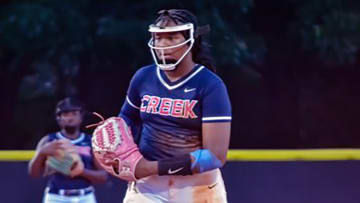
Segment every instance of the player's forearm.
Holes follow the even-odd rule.
[[[28,168],[28,172],[31,177],[36,177],[34,178],[40,177],[42,176],[44,172],[46,156],[41,153],[37,152],[36,153],[32,159],[29,163]]]
[[[135,171],[135,175],[137,179],[140,179],[149,176],[158,174],[158,162],[156,161],[149,161],[143,158],[142,158],[137,165]]]
[[[218,159],[216,155],[209,150],[205,149],[200,149],[195,151],[188,154],[179,155],[179,156],[158,161],[148,161],[143,158],[139,161],[138,165],[136,166],[135,175],[138,179],[149,176],[154,175],[191,175],[197,173],[201,173],[222,167],[224,163],[223,161]]]
[[[190,175],[192,174],[191,167],[191,159],[190,154],[185,154],[176,157],[165,159],[158,161],[149,161],[143,158],[140,160],[136,167],[135,171],[135,175],[138,179],[149,176],[154,175]]]
[[[106,181],[108,176],[106,172],[102,170],[94,170],[86,169],[86,167],[81,175],[81,176],[87,179],[93,183],[102,183]]]

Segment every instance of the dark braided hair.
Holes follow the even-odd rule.
[[[203,40],[203,35],[205,34],[210,30],[209,26],[205,26],[201,27],[198,26],[198,22],[196,16],[189,11],[184,9],[171,9],[169,10],[162,10],[158,12],[159,17],[155,20],[155,24],[161,23],[164,26],[171,22],[173,22],[178,25],[188,23],[192,23],[194,26],[194,37],[195,41],[191,51],[192,53],[192,58],[195,63],[201,64],[205,66],[214,72],[216,71],[215,63],[211,55],[209,44]],[[190,37],[188,31],[181,32],[186,40]]]

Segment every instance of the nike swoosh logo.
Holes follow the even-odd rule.
[[[208,188],[210,189],[214,188],[217,184],[217,182],[212,185],[209,185]]]
[[[195,90],[196,88],[189,89],[185,88],[184,91],[185,93],[190,92]]]
[[[168,174],[174,174],[182,170],[184,167],[182,167],[175,170],[168,169],[170,170],[168,170]]]

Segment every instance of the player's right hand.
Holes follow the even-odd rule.
[[[50,142],[49,142],[43,145],[41,148],[39,153],[44,156],[59,156],[61,152],[65,149],[64,143],[59,140],[55,140]]]

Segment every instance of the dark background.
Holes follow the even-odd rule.
[[[1,129],[0,149],[34,149],[39,139],[47,133],[58,129],[54,118],[54,107],[57,101],[67,96],[76,96],[85,103],[89,111],[97,111],[106,116],[117,115],[124,100],[130,78],[137,69],[152,62],[147,42],[150,38],[147,27],[155,19],[157,10],[168,8],[187,8],[197,15],[201,24],[210,24],[212,31],[207,37],[212,46],[212,53],[217,63],[218,73],[227,85],[233,109],[233,118],[231,148],[305,148],[360,147],[360,141],[358,124],[360,109],[359,53],[360,41],[360,2],[355,0],[279,0],[275,1],[261,0],[196,1],[184,0],[173,3],[165,0],[149,1],[86,0],[2,0],[0,4],[0,122]],[[94,118],[89,118],[84,121],[90,123]]]

